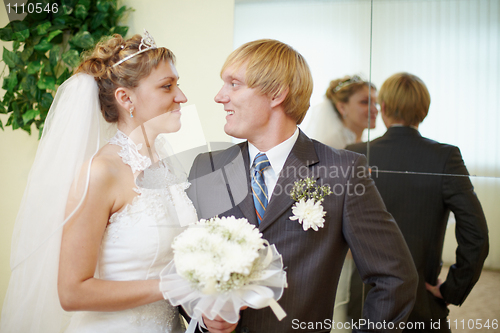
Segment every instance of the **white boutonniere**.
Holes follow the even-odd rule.
[[[317,185],[316,181],[308,177],[308,178],[297,181],[294,184],[290,195],[292,199],[296,201],[292,208],[293,216],[290,217],[290,220],[297,221],[302,224],[304,231],[306,231],[310,228],[316,231],[320,228],[324,227],[324,217],[326,213],[323,209],[322,203],[325,197],[331,194],[332,192],[329,185],[319,186]]]

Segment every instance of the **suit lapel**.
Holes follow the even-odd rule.
[[[311,165],[315,164],[319,161],[312,141],[300,130],[299,136],[286,161],[281,172],[269,203],[259,228],[261,232],[265,230],[276,221],[279,216],[280,216],[293,205],[295,201],[290,196],[290,192],[295,181],[309,177],[317,179],[319,175],[314,176],[310,168]],[[253,199],[250,194],[252,209],[255,210],[253,206]]]

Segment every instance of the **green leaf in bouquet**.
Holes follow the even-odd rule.
[[[72,49],[62,54],[62,61],[68,65],[70,67],[74,68],[78,66],[80,62],[80,58],[79,54],[77,50]]]
[[[1,119],[0,122],[0,127],[4,132],[4,129]]]

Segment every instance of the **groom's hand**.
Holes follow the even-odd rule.
[[[208,329],[210,333],[230,333],[234,331],[237,325],[237,323],[232,324],[225,321],[219,316],[216,316],[213,321],[209,319],[203,315],[202,314],[204,324]]]

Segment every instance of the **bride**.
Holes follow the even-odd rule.
[[[79,67],[75,75],[60,87],[48,116],[15,227],[11,259],[12,275],[2,313],[0,332],[182,332],[182,326],[177,309],[164,300],[159,288],[159,273],[173,257],[170,243],[182,231],[184,226],[196,220],[194,208],[184,192],[188,184],[175,167],[155,146],[155,138],[161,133],[178,131],[180,127],[180,104],[188,101],[177,85],[179,77],[174,66],[175,57],[169,49],[157,47],[147,31],[144,37],[136,35],[126,41],[118,35],[97,45],[95,49]],[[100,118],[116,125],[116,134],[100,149],[103,133]]]

